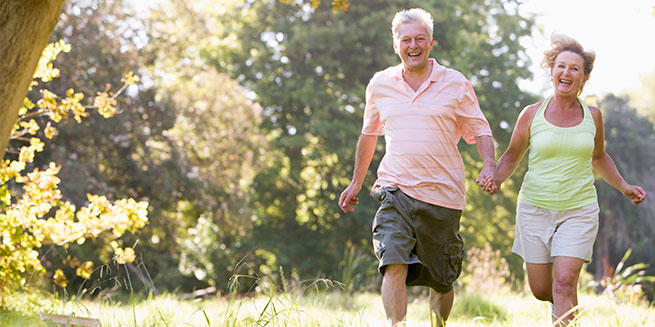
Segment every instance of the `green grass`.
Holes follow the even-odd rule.
[[[335,291],[313,293],[300,296],[288,293],[281,293],[271,296],[260,295],[246,298],[216,298],[193,301],[183,301],[172,295],[165,295],[124,303],[83,300],[62,301],[43,294],[37,296],[20,295],[15,297],[9,309],[0,310],[0,326],[50,326],[38,320],[38,312],[46,312],[96,318],[100,319],[103,327],[180,326],[286,326],[290,327],[323,326],[385,326],[385,318],[379,294],[361,293],[351,297]],[[550,305],[526,295],[512,294],[484,296],[459,292],[456,297],[452,315],[448,323],[448,327],[469,326],[550,326]],[[605,296],[582,294],[580,298],[581,311],[580,326],[614,326],[618,327],[655,326],[655,307],[644,305],[617,304]],[[430,326],[426,297],[410,297],[407,326]]]

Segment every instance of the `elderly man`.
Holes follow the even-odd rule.
[[[374,74],[367,88],[363,128],[357,144],[355,165],[351,184],[340,194],[339,205],[344,212],[352,212],[359,201],[357,197],[374,153],[378,135],[385,135],[386,151],[378,169],[378,176],[371,194],[381,202],[373,222],[373,244],[383,278],[381,293],[387,317],[393,325],[405,319],[407,303],[406,285],[421,285],[430,287],[431,321],[434,315],[439,326],[443,326],[450,313],[454,297],[453,284],[460,275],[464,253],[462,240],[458,233],[460,217],[465,205],[465,172],[457,144],[461,136],[468,143],[475,143],[485,164],[476,181],[488,192],[495,192],[495,184],[491,182],[495,173],[495,157],[492,135],[489,125],[481,111],[471,84],[461,73],[438,64],[429,54],[433,46],[433,20],[429,13],[421,9],[399,11],[392,21],[393,47],[403,63]]]

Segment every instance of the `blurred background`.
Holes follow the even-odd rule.
[[[47,87],[58,94],[70,88],[93,95],[107,84],[118,85],[124,71],[133,71],[142,78],[118,98],[120,114],[108,119],[93,113],[82,122],[62,121],[57,136],[48,142],[33,167],[45,167],[51,160],[62,166],[59,174],[63,196],[79,207],[87,203],[86,193],[148,201],[149,224],[136,233],[123,236],[118,245],[134,247],[137,259],[114,273],[139,277],[133,287],[155,293],[215,288],[219,293],[257,291],[257,280],[305,281],[326,278],[341,282],[349,292],[378,290],[380,282],[371,243],[371,222],[378,205],[368,194],[385,144],[380,141],[355,213],[342,214],[336,200],[350,181],[363,112],[365,87],[375,72],[401,62],[393,52],[390,25],[395,12],[419,6],[431,12],[435,21],[435,45],[431,55],[440,63],[462,72],[474,85],[481,107],[492,127],[498,156],[506,149],[519,110],[549,94],[549,75],[538,67],[552,31],[568,34],[598,53],[596,67],[582,97],[603,110],[608,152],[627,181],[645,188],[652,195],[637,207],[600,179],[596,183],[601,208],[599,233],[592,262],[585,267],[590,282],[611,276],[628,249],[633,249],[628,263],[655,264],[655,91],[654,8],[647,1],[599,2],[585,1],[440,0],[414,1],[388,0],[353,0],[344,12],[325,0],[314,9],[311,2],[260,0],[165,0],[138,2],[115,0],[69,0],[49,42],[64,40],[72,50],[59,56],[54,64],[62,74]],[[467,249],[488,249],[504,272],[497,277],[512,288],[524,287],[523,263],[511,253],[517,192],[527,167],[525,161],[497,195],[488,196],[473,183],[481,166],[475,146],[460,145],[467,172],[467,207],[463,214],[461,231]],[[62,258],[75,258],[100,264],[111,261],[113,251],[108,237],[100,236],[83,244],[40,249],[44,265],[50,272],[61,268],[69,277],[69,287],[77,290],[84,281]],[[95,277],[94,282],[116,292],[127,290]],[[464,288],[473,273],[465,261]],[[470,251],[469,261],[481,255]],[[645,289],[652,299],[655,289]]]

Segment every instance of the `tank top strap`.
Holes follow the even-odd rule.
[[[549,103],[552,97],[552,95],[544,99],[544,100],[541,105],[538,109],[533,118],[531,126],[541,123],[545,123],[545,110]]]

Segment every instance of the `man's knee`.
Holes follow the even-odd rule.
[[[391,281],[400,281],[405,282],[407,277],[408,269],[408,265],[396,264],[386,265],[384,271],[384,279]]]

